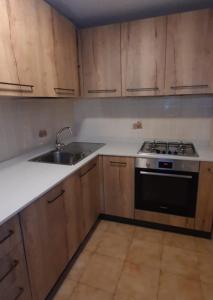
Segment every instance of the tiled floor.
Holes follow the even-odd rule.
[[[54,299],[55,300],[213,300],[213,241],[204,239],[176,234],[106,221],[101,221],[96,230],[93,234],[86,247],[76,262]]]

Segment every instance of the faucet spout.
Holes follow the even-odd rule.
[[[68,130],[70,133],[71,136],[72,134],[72,128],[69,126],[67,126],[62,128],[57,132],[56,139],[56,149],[59,151],[63,149],[65,145],[66,144],[62,143],[61,139],[61,135],[64,131]]]

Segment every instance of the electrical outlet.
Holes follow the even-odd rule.
[[[132,128],[135,129],[142,129],[143,127],[142,122],[140,121],[138,121],[134,123],[133,124]]]
[[[39,137],[42,138],[47,136],[47,130],[46,129],[42,129],[40,130],[39,131]]]

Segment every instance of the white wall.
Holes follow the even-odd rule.
[[[0,162],[22,153],[28,150],[43,144],[51,143],[55,141],[55,135],[57,130],[64,126],[70,125],[72,117],[72,101],[68,100],[54,99],[5,99],[1,98],[0,101]],[[38,133],[40,129],[46,129],[48,133],[47,137],[39,138]]]
[[[89,99],[82,100],[74,102],[74,113],[75,135],[79,136],[83,139],[122,140],[140,140],[144,138],[187,139],[206,143],[210,141],[212,134],[213,102],[213,97],[183,96],[185,97],[132,98],[124,99],[103,99],[99,100]],[[132,130],[132,123],[138,120],[143,122],[143,130]]]

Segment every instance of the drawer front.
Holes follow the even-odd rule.
[[[11,251],[21,240],[21,234],[19,220],[18,216],[15,216],[4,224],[0,226],[0,258]]]
[[[30,300],[31,296],[30,292],[26,266],[24,252],[22,244],[21,243],[9,253],[0,259],[0,290],[1,300]]]

